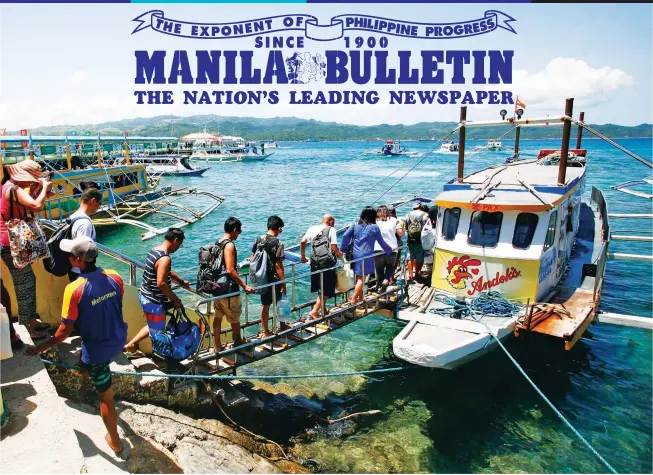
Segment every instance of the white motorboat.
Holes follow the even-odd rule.
[[[501,151],[502,149],[502,142],[497,140],[496,142],[494,139],[490,139],[487,143],[486,148],[487,150],[496,151]]]
[[[399,140],[387,140],[381,148],[380,150],[372,150],[366,154],[378,154],[386,156],[404,156],[419,157],[423,156],[423,153],[415,151],[410,151],[402,147]]]
[[[457,152],[458,150],[458,144],[452,141],[441,143],[440,152]]]
[[[139,163],[145,165],[148,175],[161,176],[200,176],[208,170],[208,167],[200,168],[194,168],[190,165],[188,156],[172,155],[134,155],[129,157],[132,163]]]

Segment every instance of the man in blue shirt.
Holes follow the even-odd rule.
[[[54,336],[44,343],[28,349],[25,354],[37,355],[61,343],[69,337],[75,328],[80,335],[82,342],[80,365],[83,374],[89,377],[99,394],[101,415],[108,432],[105,438],[108,444],[117,456],[124,460],[128,457],[129,445],[121,443],[117,429],[117,414],[115,409],[110,367],[110,360],[121,352],[127,339],[127,325],[124,321],[122,311],[123,281],[115,271],[96,268],[97,246],[89,236],[81,236],[71,240],[63,239],[60,244],[61,250],[68,253],[71,266],[80,268],[80,277],[67,285],[64,294],[61,323]]]

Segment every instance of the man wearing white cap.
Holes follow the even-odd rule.
[[[81,272],[79,278],[67,285],[64,293],[61,323],[55,334],[49,341],[27,350],[26,354],[39,354],[61,343],[69,337],[75,328],[82,338],[80,365],[83,373],[88,376],[99,393],[101,415],[108,432],[105,439],[116,455],[124,459],[129,448],[127,444],[121,443],[117,429],[117,415],[115,410],[111,376],[109,365],[111,360],[120,353],[127,339],[127,325],[124,321],[122,312],[123,280],[114,270],[104,270],[95,266],[98,253],[96,243],[87,236],[81,236],[71,240],[63,239],[60,243],[61,250],[68,253],[71,266],[79,268]]]

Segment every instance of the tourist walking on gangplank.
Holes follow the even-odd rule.
[[[127,352],[134,352],[137,343],[154,333],[164,331],[166,324],[166,311],[172,308],[178,308],[182,307],[181,299],[172,291],[172,280],[189,289],[189,282],[184,280],[171,269],[172,263],[170,255],[177,251],[182,246],[185,236],[183,231],[177,228],[169,228],[165,234],[164,241],[159,245],[150,250],[146,258],[145,269],[143,273],[143,282],[139,290],[139,297],[142,309],[147,323],[129,343],[123,348]]]

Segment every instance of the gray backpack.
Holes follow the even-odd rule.
[[[336,257],[331,248],[331,244],[329,239],[329,235],[331,228],[330,226],[325,226],[317,235],[313,240],[311,246],[311,253],[310,255],[311,265],[318,269],[327,269],[335,266],[337,262]]]
[[[250,264],[249,272],[250,280],[250,285],[254,287],[264,285],[269,283],[269,276],[268,271],[270,267],[269,256],[265,249],[266,237],[263,236],[258,239],[256,250]]]

